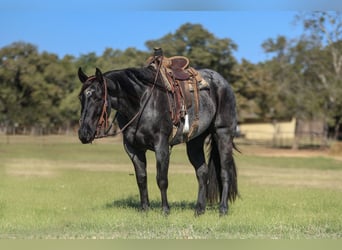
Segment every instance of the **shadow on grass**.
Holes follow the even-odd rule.
[[[122,199],[115,200],[112,202],[105,204],[105,208],[109,209],[116,208],[125,208],[132,209],[141,210],[139,197],[137,196],[129,196],[129,197]],[[195,207],[195,202],[183,201],[178,201],[174,202],[169,202],[171,209],[184,210],[193,210]],[[151,200],[150,203],[150,209],[161,209],[161,201],[159,200]]]

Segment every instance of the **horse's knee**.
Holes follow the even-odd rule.
[[[167,177],[163,176],[157,175],[157,183],[159,188],[162,189],[167,189],[168,187],[168,181]]]
[[[147,175],[146,173],[142,173],[136,172],[136,177],[137,183],[139,186],[144,185],[147,183]]]
[[[208,175],[208,168],[206,164],[204,164],[196,170],[196,174],[198,178],[202,178],[205,177],[205,179]]]
[[[196,176],[199,183],[200,187],[203,186],[205,186],[207,182],[208,178],[209,171],[207,165],[205,164],[204,163],[201,167],[196,170]]]

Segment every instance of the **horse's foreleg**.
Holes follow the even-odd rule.
[[[159,145],[157,146],[155,150],[156,159],[157,177],[156,175],[157,183],[161,193],[162,205],[163,212],[168,215],[170,210],[167,197],[168,180],[168,176],[169,158],[170,157],[168,143],[163,143],[165,144]]]
[[[197,205],[196,203],[195,213],[196,215],[200,215],[204,213],[206,208],[206,186],[208,179],[208,168],[205,162],[205,158],[203,149],[203,145],[205,137],[206,136],[200,136],[188,142],[187,143],[187,154],[189,159],[191,163],[194,167],[196,171],[196,175],[198,182],[199,187],[198,192]]]
[[[133,148],[133,147],[126,143],[124,143],[125,149],[134,165],[136,178],[139,190],[140,196],[141,206],[142,210],[148,210],[150,205],[148,196],[147,181],[146,160],[146,151],[140,151]]]

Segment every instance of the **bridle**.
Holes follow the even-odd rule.
[[[101,115],[100,116],[98,120],[97,125],[95,139],[99,138],[99,133],[100,135],[101,130],[104,130],[106,135],[110,129],[112,124],[110,126],[108,120],[109,117],[107,109],[108,109],[108,97],[107,82],[105,78],[103,78],[103,95],[102,97],[104,101],[102,107]],[[92,83],[92,79],[93,81],[96,77],[95,76],[91,76],[86,80],[90,82],[87,87],[89,87]],[[82,119],[80,119],[80,124],[82,123]]]
[[[102,129],[103,130],[104,130],[106,135],[111,127],[109,129],[108,114],[107,110],[108,106],[108,97],[107,82],[105,78],[103,78],[103,95],[104,103],[103,101],[102,111],[98,121],[96,134],[95,139],[97,139]]]

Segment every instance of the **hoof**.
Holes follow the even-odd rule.
[[[219,213],[220,217],[225,216],[228,214],[228,209],[226,208],[220,208]]]
[[[141,205],[140,210],[138,211],[143,212],[148,212],[150,210],[150,206],[146,204],[147,205]]]
[[[204,214],[205,212],[205,210],[200,209],[202,210],[198,210],[196,209],[194,214],[196,218],[197,217],[198,217]]]
[[[199,216],[203,214],[204,214],[206,209],[205,210],[205,206],[199,205],[197,203],[195,210],[195,216]]]
[[[168,207],[163,207],[162,209],[162,213],[164,216],[168,216],[170,213],[170,208]]]

